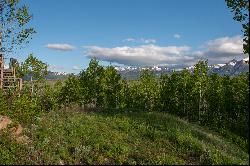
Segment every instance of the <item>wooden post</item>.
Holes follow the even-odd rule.
[[[20,81],[19,86],[19,90],[22,90],[22,86],[23,86],[22,82],[22,78],[19,78],[19,83]]]
[[[32,83],[31,94],[33,95],[34,88],[32,75],[31,77],[31,85]]]

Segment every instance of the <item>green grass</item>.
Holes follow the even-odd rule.
[[[218,134],[193,124],[190,124],[180,119],[165,113],[149,112],[98,112],[90,111],[86,112],[78,110],[63,110],[59,111],[47,113],[37,119],[35,127],[30,127],[26,128],[25,133],[31,139],[28,144],[21,145],[9,138],[6,132],[0,134],[0,164],[102,164],[176,164],[248,164],[250,156],[237,146]]]

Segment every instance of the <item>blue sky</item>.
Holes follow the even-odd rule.
[[[224,0],[23,0],[22,2],[28,5],[34,17],[29,25],[35,28],[37,32],[33,37],[29,44],[17,52],[18,55],[14,55],[18,60],[23,61],[30,52],[43,61],[47,62],[53,71],[78,72],[88,66],[89,58],[96,57],[101,60],[105,60],[100,64],[108,65],[110,60],[115,65],[119,64],[128,65],[166,65],[171,66],[192,65],[200,58],[208,59],[210,63],[223,63],[230,59],[243,57],[241,52],[241,25],[237,22],[233,20],[233,15],[227,7]]]

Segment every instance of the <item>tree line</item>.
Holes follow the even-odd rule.
[[[31,56],[27,61],[18,68],[19,75],[22,76],[32,71],[33,77],[37,77],[37,81],[25,84],[23,90],[19,92],[11,90],[4,92],[0,91],[0,114],[13,116],[24,122],[30,121],[39,117],[40,112],[54,110],[76,104],[80,107],[87,108],[95,108],[140,111],[161,111],[173,114],[192,122],[196,122],[202,125],[207,126],[221,132],[229,131],[237,136],[245,138],[248,143],[249,134],[248,130],[249,108],[249,73],[235,77],[212,75],[207,76],[207,61],[199,61],[195,66],[194,73],[184,70],[179,73],[173,73],[170,75],[163,74],[158,80],[150,71],[143,71],[140,75],[139,80],[133,81],[125,81],[112,66],[104,67],[100,66],[96,60],[91,60],[88,68],[81,72],[79,76],[71,76],[63,82],[57,82],[53,87],[47,84],[43,77],[46,72],[46,65],[40,62],[35,58]],[[35,31],[33,28],[28,28],[26,24],[32,19],[32,15],[30,14],[26,5],[20,6],[19,0],[0,0],[0,52],[10,53],[16,45],[25,44]],[[227,6],[231,9],[234,14],[234,19],[242,24],[244,34],[243,45],[245,54],[249,53],[249,2],[246,0],[226,0]]]
[[[70,76],[60,88],[59,101],[60,105],[68,105],[72,103],[76,103],[81,107],[93,107],[124,110],[128,109],[132,110],[155,111],[164,111],[181,117],[193,122],[197,122],[200,124],[215,128],[225,129],[229,129],[236,134],[248,138],[249,97],[249,74],[243,74],[237,77],[221,76],[216,74],[208,75],[208,66],[207,61],[199,61],[195,66],[193,74],[186,69],[179,73],[163,74],[159,79],[154,76],[153,73],[147,70],[141,72],[139,80],[133,81],[129,81],[123,80],[117,71],[111,65],[106,68],[99,65],[97,60],[92,59],[87,69],[81,72],[79,76]]]
[[[87,109],[91,108],[96,109],[122,111],[160,111],[172,114],[191,122],[197,123],[225,134],[229,131],[234,135],[245,139],[248,144],[249,132],[248,120],[249,118],[249,73],[242,74],[236,77],[220,76],[216,74],[208,75],[208,66],[207,61],[200,61],[196,64],[193,72],[184,69],[180,72],[174,72],[171,74],[162,74],[159,79],[153,73],[148,70],[141,71],[139,80],[132,81],[124,80],[113,66],[102,67],[96,59],[92,59],[87,69],[80,72],[79,76],[71,75],[64,81],[57,81],[53,86],[48,84],[45,79],[41,79],[46,75],[38,75],[40,69],[46,74],[46,64],[42,67],[33,67],[35,72],[33,75],[38,80],[25,83],[24,88],[19,92],[9,90],[8,92],[0,92],[0,114],[6,114],[15,117],[22,118],[21,121],[25,121],[33,120],[39,116],[39,113],[46,111],[56,110],[73,105]],[[19,74],[24,76],[24,73],[32,73],[32,65],[42,62],[31,56],[18,68]]]

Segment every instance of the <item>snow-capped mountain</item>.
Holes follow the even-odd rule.
[[[58,79],[63,79],[67,78],[70,74],[71,73],[63,72],[55,72],[49,71],[47,77],[46,75],[46,79],[51,79],[49,80]]]
[[[216,73],[220,75],[226,75],[233,76],[241,74],[239,73],[244,73],[249,72],[249,58],[246,58],[239,61],[238,61],[234,59],[224,64],[220,64],[219,68],[218,65],[214,65],[210,68],[209,73]]]
[[[171,69],[167,67],[163,66],[150,66],[138,67],[134,66],[136,67],[127,66],[123,67],[119,66],[115,66],[115,69],[120,72],[127,71],[141,71],[145,70],[156,71],[170,71]]]
[[[209,74],[216,73],[220,75],[226,75],[233,76],[241,74],[239,73],[244,73],[249,72],[249,57],[246,58],[238,61],[234,59],[224,64],[218,64],[210,65],[208,66],[209,70],[208,72]],[[174,71],[178,71],[176,72],[183,70],[183,68],[169,68],[165,66],[157,66],[139,67],[135,67],[127,66],[123,67],[119,66],[116,66],[115,69],[125,78],[133,79],[137,79],[139,77],[140,71],[146,70],[147,69],[151,71],[156,75],[158,76],[162,73],[171,73]],[[186,67],[186,69],[192,72],[194,70],[194,66],[188,66],[190,67]]]
[[[49,72],[50,75],[61,76],[59,75],[64,75],[65,76],[69,74],[70,73],[64,72]]]
[[[131,66],[115,66],[115,69],[120,73],[123,78],[130,79],[138,79],[141,71],[145,70],[149,70],[153,72],[156,76],[160,76],[163,73],[169,74],[173,72],[174,71],[179,72],[183,70],[184,68],[172,68],[164,66],[160,66],[154,65],[156,66],[145,66],[141,67]],[[209,74],[216,73],[220,75],[226,75],[233,76],[241,74],[239,73],[244,73],[249,72],[249,57],[238,61],[234,59],[224,64],[218,64],[210,65],[208,66],[209,70],[208,72]],[[49,71],[49,75],[45,78],[50,79],[62,79],[67,78],[70,74],[71,73],[61,72],[53,72]],[[185,68],[190,71],[191,73],[194,69],[194,66],[190,66]]]

